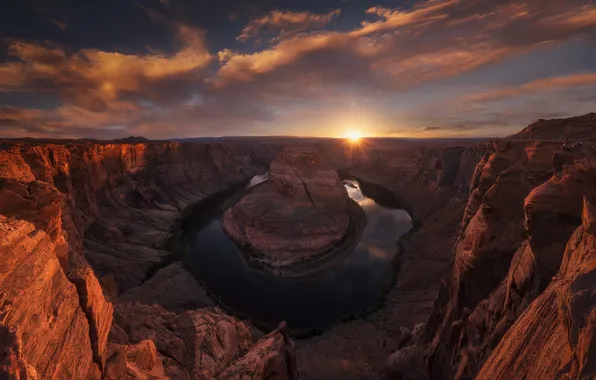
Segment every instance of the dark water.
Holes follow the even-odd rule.
[[[360,204],[367,217],[367,225],[359,243],[343,263],[329,270],[306,278],[292,279],[279,278],[250,268],[245,261],[242,253],[233,242],[228,239],[223,229],[221,219],[224,210],[240,198],[246,189],[236,189],[211,201],[187,220],[184,225],[185,234],[190,250],[188,265],[195,275],[227,306],[262,322],[276,324],[282,320],[287,321],[291,329],[323,328],[343,317],[354,315],[375,306],[378,297],[391,281],[393,272],[391,261],[397,250],[397,239],[412,228],[411,218],[405,210],[380,206],[372,199],[363,194],[357,181],[344,181],[350,197]],[[253,178],[248,186],[253,186],[268,179],[267,174]]]

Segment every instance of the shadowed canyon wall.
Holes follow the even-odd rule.
[[[482,379],[539,378],[584,378],[588,373],[593,377],[590,340],[593,336],[590,317],[596,305],[590,297],[594,284],[586,280],[594,269],[591,265],[595,251],[590,230],[596,179],[594,170],[596,115],[591,115],[563,120],[539,121],[511,138],[493,141],[475,172],[468,201],[462,222],[462,231],[454,247],[454,257],[449,274],[443,285],[428,325],[429,336],[434,337],[429,351],[428,370],[432,378]],[[567,136],[572,141],[565,143],[559,138]]]

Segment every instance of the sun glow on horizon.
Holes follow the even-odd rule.
[[[361,138],[362,137],[359,131],[353,130],[351,131],[349,131],[346,135],[346,137],[350,142],[355,143],[359,142],[359,141]]]

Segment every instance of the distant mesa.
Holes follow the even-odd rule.
[[[271,164],[269,181],[252,189],[233,207],[226,211],[223,221],[224,229],[231,238],[245,248],[249,260],[263,269],[271,273],[290,276],[303,274],[309,262],[318,262],[332,258],[334,249],[345,237],[351,226],[351,207],[359,207],[353,205],[342,182],[324,154],[313,146],[286,147]]]

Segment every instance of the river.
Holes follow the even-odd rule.
[[[292,279],[276,277],[251,268],[244,259],[242,251],[227,237],[222,226],[222,216],[224,211],[240,198],[246,189],[268,181],[268,172],[252,179],[246,187],[233,190],[210,201],[206,208],[200,208],[183,223],[184,234],[189,250],[187,265],[193,273],[225,306],[266,324],[275,325],[284,319],[292,329],[311,329],[324,328],[345,317],[358,315],[376,305],[379,297],[392,279],[394,271],[392,262],[397,250],[398,239],[412,228],[412,220],[405,210],[377,204],[374,199],[363,193],[358,182],[353,180],[345,180],[344,184],[349,195],[365,212],[367,223],[359,242],[339,265],[308,277]]]

